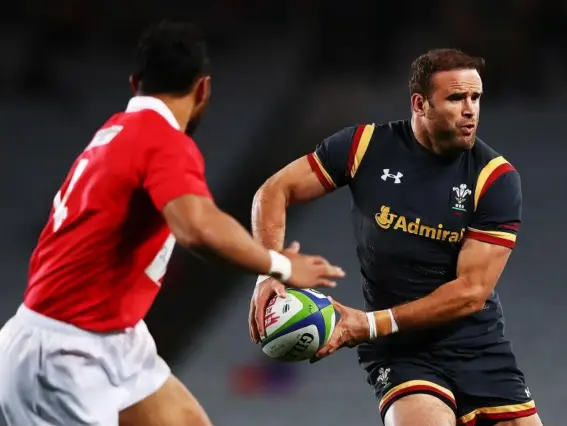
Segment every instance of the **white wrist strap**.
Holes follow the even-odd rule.
[[[374,312],[368,312],[366,314],[369,325],[369,341],[373,340],[377,338],[377,333],[376,322],[374,314]]]
[[[259,275],[256,282],[256,286],[260,284],[264,281],[271,278],[271,276],[267,275]]]
[[[391,323],[391,327],[392,333],[397,333],[399,330],[399,328],[392,311],[391,309],[388,309],[388,312],[390,316]]]
[[[273,250],[268,250],[271,258],[271,264],[270,269],[268,273],[271,277],[275,278],[282,282],[287,282],[290,278],[292,274],[292,264],[289,258]]]

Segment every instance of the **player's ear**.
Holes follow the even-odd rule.
[[[421,94],[417,93],[413,93],[411,97],[411,102],[412,112],[418,116],[422,116],[425,115],[425,105],[426,101],[425,97]]]
[[[195,102],[198,107],[207,103],[210,97],[211,93],[211,80],[210,76],[200,77],[195,86]]]
[[[130,74],[129,81],[131,90],[134,95],[138,93],[139,85],[139,78],[136,74],[132,74],[131,76]]]

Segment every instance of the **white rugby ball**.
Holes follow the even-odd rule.
[[[287,289],[285,298],[276,296],[270,300],[265,315],[266,338],[261,342],[262,351],[271,358],[288,362],[295,362],[309,359],[327,342],[335,327],[336,315],[333,307],[328,297],[317,291],[311,290]]]

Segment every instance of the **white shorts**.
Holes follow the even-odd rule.
[[[119,412],[157,391],[170,375],[170,368],[157,354],[155,343],[143,320],[130,330],[114,333],[92,333],[49,318],[34,312],[22,305],[17,312],[0,331],[0,404],[9,426],[72,426],[76,425],[117,426]]]

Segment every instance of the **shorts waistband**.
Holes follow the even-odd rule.
[[[83,336],[101,335],[101,333],[96,333],[79,328],[71,324],[50,318],[34,311],[30,309],[23,304],[22,303],[13,319],[22,324],[33,326],[58,332],[72,335]]]

